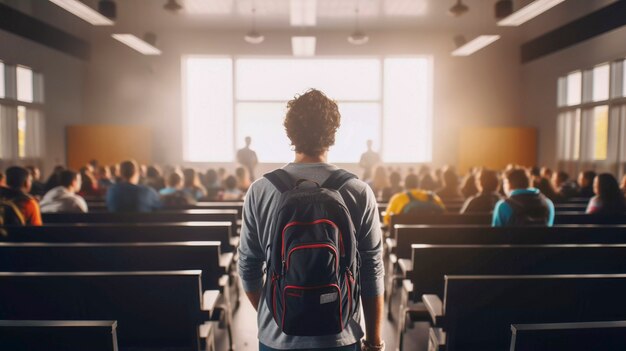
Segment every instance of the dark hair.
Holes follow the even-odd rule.
[[[540,174],[541,172],[539,167],[537,166],[533,166],[530,170],[529,172],[531,176],[540,176]]]
[[[60,172],[59,177],[59,182],[61,186],[68,187],[77,179],[78,173],[74,171],[67,169],[69,170],[64,170]]]
[[[148,165],[146,172],[146,177],[149,178],[157,178],[161,176],[161,173],[158,167],[153,165],[149,166]]]
[[[455,170],[451,167],[445,170],[442,175],[443,180],[445,189],[446,188],[457,188],[459,185],[459,179],[457,174]]]
[[[123,162],[120,164],[120,176],[124,179],[128,180],[132,178],[132,177],[136,175],[138,168],[138,166],[136,162],[132,160],[128,160]]]
[[[6,182],[8,187],[14,189],[21,189],[24,184],[28,179],[31,174],[26,168],[17,166],[11,166],[6,171]]]
[[[237,186],[237,180],[235,176],[231,175],[229,175],[224,181],[225,188],[228,189],[235,189]]]
[[[598,191],[597,195],[601,201],[603,206],[608,210],[623,211],[625,203],[624,194],[619,187],[619,185],[616,179],[612,174],[608,173],[602,173],[597,176],[598,187]]]
[[[399,172],[394,171],[390,173],[389,179],[390,183],[392,186],[396,186],[400,184],[401,182],[401,176]]]
[[[311,156],[315,156],[319,155],[335,143],[335,134],[340,125],[340,121],[341,117],[336,103],[317,90],[312,89],[288,102],[287,106],[288,110],[283,124],[285,128],[287,135],[295,149],[296,152],[305,154]]]
[[[434,178],[430,172],[429,172],[427,173],[426,173],[420,178],[419,183],[419,187],[424,190],[435,190],[437,187],[437,183]]]
[[[556,177],[559,182],[566,182],[569,178],[569,174],[563,171],[560,171],[556,173]]]
[[[582,174],[583,179],[587,180],[590,184],[592,184],[596,176],[596,172],[592,171],[584,171]]]
[[[478,193],[478,189],[476,185],[476,177],[472,170],[470,171],[463,180],[461,187],[461,192],[465,198],[468,198]]]
[[[186,168],[182,170],[184,182],[184,187],[188,188],[193,187],[196,185],[196,175],[197,175],[196,171],[192,168]]]
[[[213,169],[208,169],[205,174],[205,179],[208,184],[206,185],[212,186],[218,180],[218,176],[217,172]]]
[[[181,175],[177,172],[174,172],[170,174],[167,181],[167,185],[170,187],[174,188],[180,185],[181,184],[183,179],[182,179]]]
[[[484,169],[478,172],[478,179],[481,186],[484,192],[494,192],[498,189],[499,185],[499,181],[497,173],[495,171]]]
[[[516,168],[510,170],[505,173],[505,176],[509,183],[512,189],[524,189],[529,187],[530,181],[526,171],[520,168]]]
[[[419,183],[418,176],[414,174],[410,174],[405,177],[404,186],[405,184],[405,189],[407,189],[408,190],[418,188]]]

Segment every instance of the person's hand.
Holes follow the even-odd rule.
[[[384,351],[385,349],[385,342],[381,340],[381,343],[377,345],[369,342],[365,339],[363,339],[361,343],[361,351]]]

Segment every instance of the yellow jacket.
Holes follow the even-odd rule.
[[[391,217],[394,214],[401,214],[404,208],[411,200],[406,191],[404,192],[398,193],[393,196],[392,197],[389,202],[383,219],[385,224],[389,226]],[[443,210],[445,210],[445,206],[439,197],[435,194],[431,192],[418,189],[412,189],[410,192],[414,199],[421,202],[425,204],[430,204],[435,207],[439,207]],[[432,196],[432,202],[430,199]]]

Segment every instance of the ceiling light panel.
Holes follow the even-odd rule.
[[[536,17],[554,7],[565,1],[566,0],[536,0],[503,19],[498,22],[498,26],[518,26]]]
[[[224,15],[231,14],[234,10],[234,0],[184,0],[184,11],[190,14],[207,15]]]
[[[453,56],[469,56],[478,51],[498,40],[501,37],[498,35],[482,35],[465,44],[454,51],[452,53]]]
[[[293,36],[292,39],[292,51],[294,56],[303,57],[309,57],[315,55],[316,43],[316,37],[312,36]]]
[[[383,0],[383,8],[386,15],[395,16],[418,16],[425,15],[428,10],[428,2],[425,0]]]
[[[94,9],[81,2],[77,0],[49,0],[49,1],[71,13],[89,23],[95,26],[109,26],[114,24],[114,22],[108,18],[104,16]]]
[[[354,18],[357,3],[353,1],[341,0],[318,0],[318,18]],[[367,17],[375,17],[380,15],[380,0],[362,0],[358,2],[359,14],[360,18]]]
[[[315,26],[317,23],[317,0],[290,0],[290,26]]]
[[[122,43],[141,53],[145,55],[159,55],[162,53],[159,49],[137,37],[131,34],[112,34],[112,37]]]
[[[237,13],[241,15],[248,16],[251,14],[253,8],[256,8],[256,14],[265,17],[280,17],[289,16],[290,6],[289,0],[266,0],[260,1],[256,0],[237,0],[235,3]],[[206,0],[211,1],[213,0]]]

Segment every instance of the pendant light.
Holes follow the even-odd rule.
[[[347,39],[350,44],[357,45],[362,45],[366,44],[369,40],[369,38],[366,34],[366,33],[361,30],[359,24],[359,10],[358,5],[355,11],[355,28],[351,35]]]
[[[448,12],[451,16],[457,17],[461,16],[469,11],[469,7],[462,3],[462,0],[457,0],[456,4],[451,7]]]
[[[264,40],[264,36],[256,30],[256,8],[252,7],[252,28],[248,31],[244,37],[245,41],[251,44],[259,44],[263,42]]]

